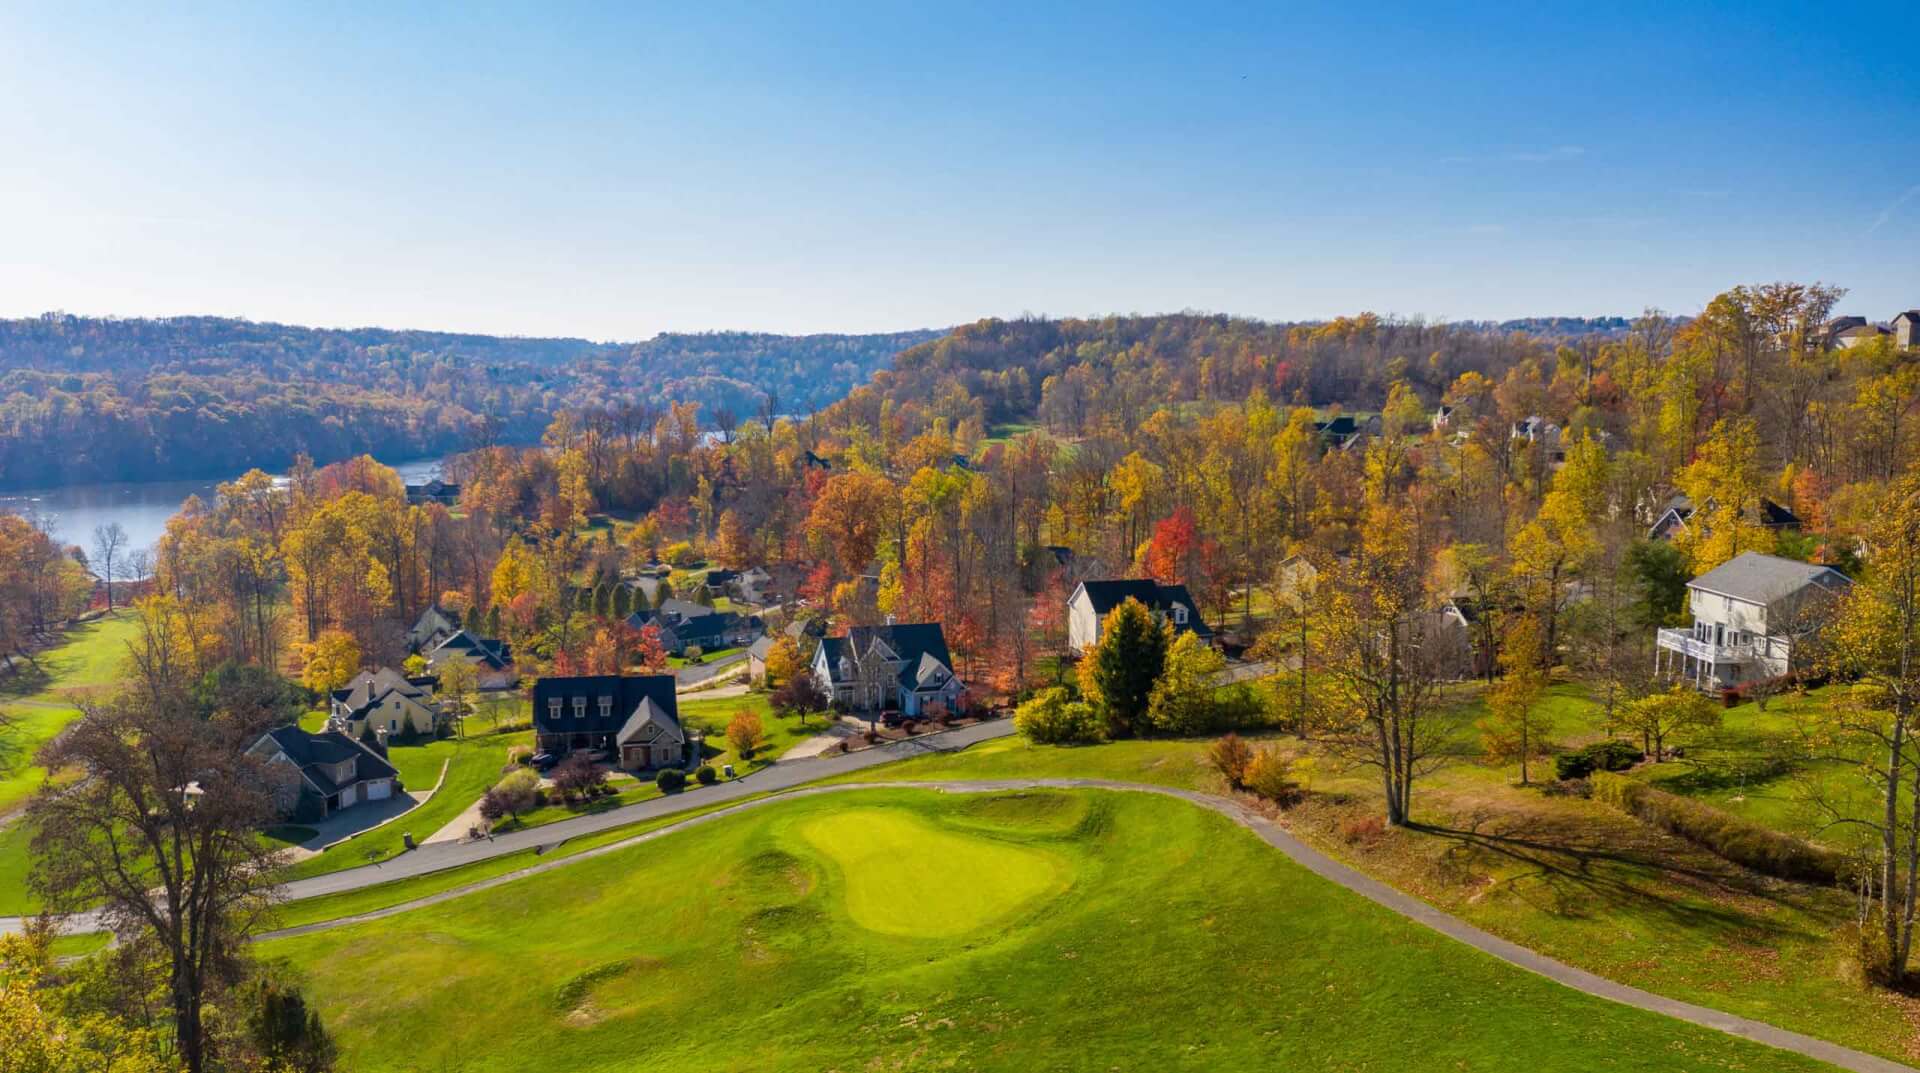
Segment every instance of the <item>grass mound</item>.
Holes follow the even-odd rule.
[[[807,842],[839,868],[846,912],[857,924],[883,934],[953,937],[988,927],[1044,895],[1064,890],[1072,875],[1067,861],[1049,852],[974,837],[932,825],[909,811],[856,808],[820,816],[799,829]]]
[[[622,851],[411,913],[266,944],[260,954],[294,961],[342,1050],[340,1067],[363,1071],[516,1069],[581,1073],[652,1068],[688,1070],[965,1069],[993,1073],[1042,1069],[1403,1069],[1814,1070],[1816,1063],[1576,993],[1458,945],[1316,878],[1215,813],[1148,795],[1074,792],[1104,824],[1098,837],[1045,835],[1060,811],[1036,816],[1031,846],[978,829],[980,799],[901,789],[787,800]],[[847,881],[869,871],[885,874],[903,902],[886,917],[931,925],[997,901],[999,851],[1038,855],[1073,878],[1060,892],[960,934],[877,932],[853,916]],[[817,880],[802,892],[779,880],[797,863]]]
[[[1086,796],[1056,791],[1026,791],[1020,792],[968,797],[955,812],[956,820],[988,829],[997,829],[1029,835],[1065,835],[1079,830],[1090,816],[1089,800]]]

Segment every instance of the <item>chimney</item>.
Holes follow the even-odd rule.
[[[896,624],[896,616],[889,612],[885,617],[885,624],[889,626]]]
[[[374,751],[384,758],[388,756],[388,731],[383,728],[376,728],[375,733]]]

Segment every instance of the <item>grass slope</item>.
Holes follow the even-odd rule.
[[[62,643],[36,655],[40,670],[20,662],[20,673],[0,683],[0,706],[9,722],[0,763],[0,816],[20,808],[45,777],[45,770],[31,763],[32,754],[79,716],[79,710],[71,702],[113,683],[126,651],[125,644],[135,630],[132,616],[119,613],[72,627]]]
[[[1434,1069],[1807,1070],[1816,1063],[1576,993],[1454,943],[1316,878],[1219,816],[1175,801],[1128,794],[1050,793],[960,798],[903,790],[795,800],[428,909],[354,927],[265,944],[261,954],[294,961],[342,1048],[342,1067],[360,1070],[713,1070],[1430,1068]],[[958,854],[978,862],[1019,854],[1019,890],[932,858]],[[857,884],[884,887],[884,931],[866,925],[875,919]],[[845,824],[850,808],[869,822]]]
[[[1293,832],[1363,871],[1508,939],[1566,962],[1643,989],[1765,1021],[1905,1062],[1920,1056],[1920,1000],[1861,986],[1852,952],[1841,937],[1852,910],[1845,892],[1762,878],[1592,801],[1518,788],[1513,767],[1462,762],[1421,780],[1414,797],[1414,829],[1382,829],[1379,787],[1371,769],[1344,771],[1323,763],[1314,779],[1312,801],[1284,815]],[[1012,737],[956,753],[917,757],[842,781],[1074,777],[1113,778],[1221,793],[1220,779],[1204,764],[1205,741],[1126,741],[1087,747],[1036,746]],[[1557,689],[1552,702],[1572,721],[1578,699]],[[1282,738],[1281,748],[1301,750],[1300,742]]]

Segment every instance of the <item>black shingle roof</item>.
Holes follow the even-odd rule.
[[[536,730],[560,733],[617,734],[644,700],[650,700],[677,725],[679,721],[674,676],[665,674],[628,676],[612,675],[548,677],[537,679],[534,689],[533,719]],[[577,696],[586,700],[584,716],[575,719],[572,702]],[[550,720],[550,701],[561,700],[561,711],[558,723]],[[613,699],[609,714],[602,717],[598,698],[610,695]]]

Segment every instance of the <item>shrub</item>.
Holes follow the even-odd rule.
[[[702,785],[711,785],[717,782],[718,776],[714,768],[707,764],[703,764],[696,770],[695,778]]]
[[[1385,834],[1385,822],[1377,814],[1343,820],[1339,827],[1339,834],[1343,841],[1349,844],[1371,843],[1380,839]]]
[[[1245,785],[1247,770],[1253,758],[1253,750],[1236,734],[1230,733],[1212,743],[1208,753],[1208,762],[1227,782],[1231,788],[1238,789]]]
[[[512,770],[482,797],[479,810],[483,818],[491,823],[529,811],[541,805],[538,778],[530,769],[520,767]]]
[[[508,765],[529,764],[533,753],[531,746],[523,745],[510,746],[507,753]]]
[[[829,699],[821,690],[811,674],[799,672],[781,681],[770,697],[771,706],[776,713],[783,716],[805,715],[814,712],[823,711],[829,706]]]
[[[1289,800],[1297,789],[1292,776],[1292,763],[1289,757],[1275,748],[1268,746],[1256,751],[1247,766],[1245,776],[1247,789],[1264,798],[1278,802]]]
[[[726,727],[725,736],[727,740],[739,754],[742,759],[750,759],[754,753],[765,741],[764,730],[759,716],[751,710],[741,709],[734,714]]]
[[[577,797],[591,797],[606,781],[606,770],[600,765],[595,763],[584,753],[572,753],[554,769],[552,776],[553,785],[563,798],[571,800]]]
[[[682,790],[686,784],[686,774],[679,768],[668,768],[659,772],[656,778],[656,786],[664,792],[676,792]]]
[[[1555,757],[1556,775],[1562,781],[1585,778],[1597,771],[1615,772],[1626,770],[1645,759],[1645,754],[1635,745],[1622,739],[1607,739]]]
[[[1732,862],[1764,874],[1792,880],[1833,884],[1849,872],[1845,855],[1747,821],[1701,802],[1662,791],[1641,781],[1617,774],[1598,772],[1592,778],[1593,797],[1654,827],[1681,837]]]
[[[1069,744],[1097,742],[1105,738],[1105,725],[1098,711],[1088,703],[1072,700],[1067,690],[1061,687],[1053,687],[1042,691],[1016,709],[1014,716],[1015,728],[1031,741],[1041,744]]]

